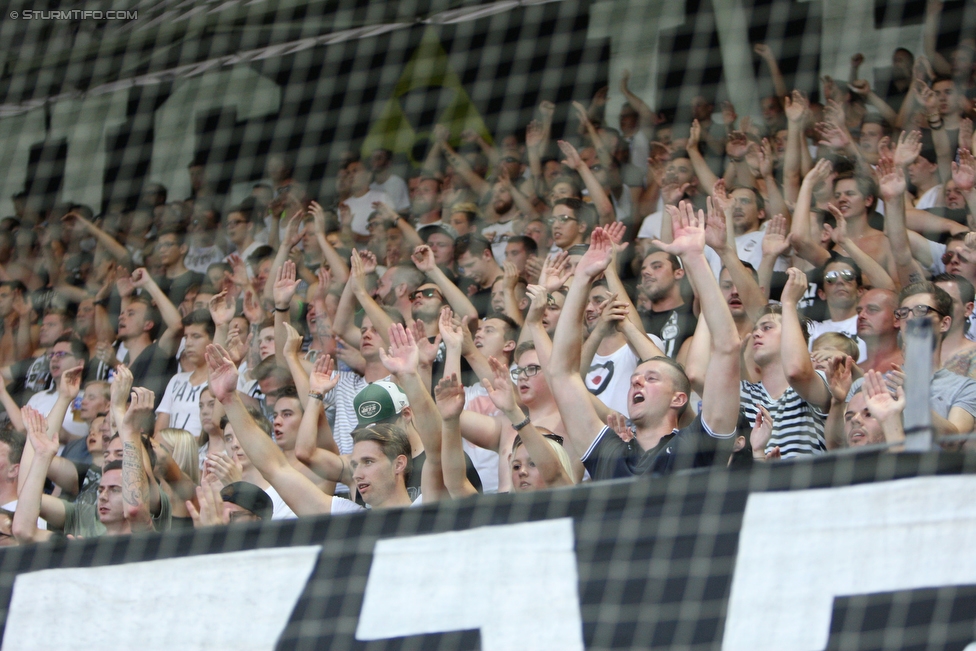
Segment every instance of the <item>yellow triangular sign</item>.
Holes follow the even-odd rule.
[[[362,146],[362,155],[367,158],[374,149],[381,148],[404,154],[416,165],[424,161],[413,161],[412,148],[418,139],[430,136],[433,125],[425,125],[417,129],[408,121],[400,99],[412,91],[427,88],[444,88],[454,91],[453,97],[436,121],[449,127],[451,134],[451,143],[457,143],[463,130],[470,129],[478,133],[488,142],[492,142],[490,133],[455,72],[451,69],[448,57],[433,27],[427,26],[418,47],[406,65],[396,85],[392,96],[387,102],[379,118],[372,126]]]

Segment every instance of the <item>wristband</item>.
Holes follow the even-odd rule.
[[[519,423],[511,425],[516,432],[519,432],[530,423],[530,418],[527,416],[524,420]]]
[[[282,308],[277,307],[279,306],[275,306],[274,308],[276,312],[288,312],[290,311],[290,307]]]
[[[309,398],[320,401],[323,401],[324,395],[323,393],[320,393],[309,391],[308,396]]]

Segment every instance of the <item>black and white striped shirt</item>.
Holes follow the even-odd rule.
[[[775,400],[768,393],[762,383],[751,383],[742,381],[740,391],[741,410],[750,423],[754,423],[759,403],[766,407],[772,417],[773,429],[766,451],[778,446],[783,458],[809,454],[824,454],[826,450],[824,427],[827,414],[801,398],[792,387],[788,387],[779,399]],[[826,375],[821,371],[816,372],[827,387]]]

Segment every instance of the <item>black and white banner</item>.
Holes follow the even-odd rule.
[[[868,456],[780,464],[747,472],[712,471],[522,495],[500,495],[405,510],[151,536],[124,537],[9,549],[0,554],[0,602],[5,606],[2,651],[79,648],[163,650],[214,649],[470,649],[474,650],[719,649],[730,651],[791,651],[976,648],[976,478],[973,461],[959,456]]]

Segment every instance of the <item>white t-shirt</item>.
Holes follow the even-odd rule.
[[[595,395],[608,407],[626,416],[629,412],[627,400],[632,375],[640,360],[629,345],[625,343],[610,355],[594,355],[590,368],[584,375],[584,382],[588,390]],[[664,350],[664,343],[655,336],[647,334],[660,349]]]
[[[393,203],[393,207],[399,212],[404,212],[410,208],[410,200],[408,187],[405,181],[399,175],[393,174],[383,183],[372,182],[369,189],[381,192],[385,192]]]
[[[482,230],[482,234],[492,242],[492,252],[497,263],[502,267],[505,262],[505,251],[509,237],[514,234],[514,226],[515,220],[512,219],[504,223],[497,223],[485,226]]]
[[[748,233],[735,237],[737,253],[738,258],[742,261],[750,264],[754,269],[758,271],[762,260],[762,240],[765,235],[765,227],[769,224],[768,220],[759,230]],[[776,261],[774,267],[774,271],[786,271],[789,267],[789,259],[781,255]]]
[[[36,393],[28,400],[27,405],[32,407],[46,417],[51,413],[57,400],[58,392],[56,388]],[[74,421],[74,402],[68,409],[62,422],[62,427],[69,434],[74,437],[85,437],[88,433],[88,424],[83,421]]]
[[[637,239],[655,239],[660,238],[661,234],[662,221],[664,214],[663,208],[649,215],[644,219],[637,235]],[[710,247],[706,246],[704,251],[706,259],[716,278],[719,277],[722,267],[721,259],[715,251]]]
[[[343,203],[348,206],[352,214],[352,223],[351,228],[354,233],[367,236],[369,235],[368,226],[368,216],[374,212],[373,203],[377,202],[381,202],[386,204],[392,208],[395,208],[394,204],[390,197],[385,192],[374,190],[368,190],[365,194],[360,197],[350,197]]]
[[[190,378],[193,373],[185,372],[174,375],[169,382],[159,406],[156,411],[157,414],[169,414],[170,418],[169,427],[187,430],[196,438],[200,436],[202,425],[200,419],[199,400],[202,389],[208,385],[207,379],[198,385],[191,385]]]
[[[188,253],[184,258],[184,264],[189,270],[205,274],[210,265],[225,260],[225,254],[217,245],[206,247],[189,247]]]
[[[919,197],[914,207],[919,210],[925,210],[937,206],[939,202],[939,198],[943,196],[943,185],[939,184],[931,188]]]
[[[867,356],[865,342],[857,337],[857,317],[856,315],[842,321],[834,321],[830,320],[822,321],[813,321],[810,325],[810,347],[812,351],[812,346],[816,338],[825,333],[832,332],[836,332],[844,334],[854,338],[858,345],[860,353],[859,357],[856,362],[863,362]]]
[[[270,486],[264,490],[271,500],[273,504],[273,511],[272,520],[278,520],[297,519],[297,515],[292,510],[284,501],[274,487]]]

